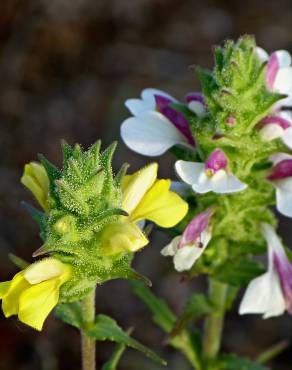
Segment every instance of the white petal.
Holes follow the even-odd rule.
[[[260,47],[256,47],[256,53],[257,55],[263,62],[268,61],[269,57],[268,53],[262,48]]]
[[[276,76],[273,88],[278,92],[285,94],[290,94],[292,91],[292,67],[290,67],[280,68]],[[282,100],[281,103],[283,104]]]
[[[278,180],[276,186],[277,186],[276,195],[276,202],[277,210],[283,215],[288,217],[292,217],[292,179],[285,179],[283,180]],[[279,187],[278,183],[282,182],[281,186],[284,182],[285,180],[286,184],[282,187],[283,186]],[[288,187],[288,182],[286,181],[289,181],[289,185]]]
[[[220,170],[212,177],[211,181],[212,191],[216,193],[220,193],[222,194],[227,193],[231,193],[235,192],[242,191],[246,189],[247,185],[243,183],[235,176],[234,175],[223,170]]]
[[[282,139],[285,145],[287,145],[288,148],[292,149],[292,127],[291,127],[287,129],[286,129],[283,134]]]
[[[198,182],[201,174],[204,173],[205,166],[204,163],[193,162],[180,160],[175,163],[175,169],[179,177],[185,182],[190,185],[192,185]]]
[[[203,252],[203,248],[196,247],[190,246],[186,246],[180,249],[179,249],[175,255],[173,260],[175,269],[179,272],[183,271],[188,270],[192,267],[196,260],[200,257]]]
[[[211,178],[210,177],[206,175],[205,170],[203,170],[200,175],[197,182],[193,183],[192,187],[195,192],[202,194],[204,194],[212,190]]]
[[[166,246],[161,250],[161,254],[164,256],[174,256],[178,249],[178,246],[181,239],[181,236],[177,236]]]
[[[151,109],[155,109],[156,106],[155,95],[159,95],[167,98],[175,102],[178,102],[175,98],[165,92],[158,89],[150,88],[146,88],[148,89],[144,89],[141,94],[142,100],[148,105],[154,107]]]
[[[155,104],[149,104],[149,102],[146,102],[140,99],[127,99],[125,103],[126,106],[133,115],[135,116],[139,114],[148,110],[155,110]]]
[[[206,114],[206,110],[205,105],[198,101],[192,101],[188,103],[188,108],[194,112],[198,117],[202,117]]]
[[[291,64],[291,60],[292,62],[291,56],[289,52],[285,50],[279,50],[275,52],[278,60],[279,66],[281,68],[285,67],[289,67]]]
[[[174,145],[187,143],[186,139],[175,127],[168,119],[158,112],[152,111],[146,111],[135,117],[128,118],[122,123],[121,130],[121,136],[127,146],[131,149],[141,154],[149,156],[157,156],[162,154]]]
[[[263,126],[259,132],[259,133],[264,141],[271,141],[275,139],[283,136],[284,130],[282,127],[277,124],[270,123],[272,124],[267,124]]]
[[[263,314],[265,319],[274,316],[278,316],[282,314],[285,310],[285,303],[277,273],[273,270],[272,270],[253,280],[249,284],[240,305],[239,312],[241,314]]]

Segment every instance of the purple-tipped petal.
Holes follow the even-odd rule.
[[[225,154],[222,150],[218,149],[216,149],[211,153],[209,157],[205,163],[205,169],[207,170],[211,170],[213,174],[222,169],[226,169],[228,162],[227,158]]]
[[[276,78],[277,73],[279,69],[279,63],[278,58],[276,53],[272,53],[269,59],[267,66],[267,72],[266,76],[267,86],[269,89],[272,89]]]
[[[286,305],[286,308],[289,313],[292,314],[292,265],[285,254],[284,253],[278,254],[274,251],[273,258],[273,262],[279,277]]]
[[[272,168],[272,173],[271,171],[270,175],[266,178],[271,181],[280,180],[292,176],[292,159],[285,159],[278,163]]]
[[[210,219],[214,212],[215,211],[211,208],[210,208],[205,211],[200,213],[193,218],[186,228],[182,236],[178,247],[179,249],[184,247],[188,245],[196,244],[200,247],[204,247],[199,244],[201,243],[200,238],[201,234],[207,229]]]
[[[156,106],[158,111],[164,115],[187,139],[190,145],[195,146],[195,141],[190,129],[189,123],[188,122],[184,115],[180,112],[170,107],[170,104],[174,102],[170,99],[166,97],[159,95],[155,95]]]
[[[279,125],[284,130],[292,126],[289,120],[285,118],[278,115],[270,115],[272,116],[267,116],[260,121],[259,126],[261,128],[266,125],[271,124]]]
[[[193,101],[195,101],[201,103],[202,105],[206,105],[205,100],[202,94],[201,93],[191,92],[193,93],[188,93],[185,98],[186,102],[189,103]]]

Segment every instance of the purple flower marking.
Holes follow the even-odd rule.
[[[186,102],[189,103],[193,101],[195,101],[199,102],[203,105],[206,105],[205,100],[202,94],[201,93],[191,92],[193,93],[188,93],[185,98]]]
[[[280,180],[292,176],[292,159],[285,159],[275,165],[272,169],[272,170],[271,174],[266,178],[271,181]]]
[[[227,158],[225,154],[222,150],[218,149],[216,149],[211,153],[209,157],[205,163],[205,169],[207,170],[211,170],[213,174],[214,173],[215,173],[221,169],[226,169],[228,162]]]
[[[258,127],[261,128],[266,125],[271,124],[275,124],[279,126],[284,130],[290,127],[291,127],[291,125],[289,121],[281,116],[271,115],[272,116],[267,116],[262,119],[259,124]]]
[[[277,73],[279,69],[279,62],[276,53],[272,53],[269,59],[267,66],[267,70],[266,77],[267,87],[270,89],[272,89],[274,84]]]
[[[286,253],[278,253],[278,255],[275,251],[273,254],[273,262],[279,277],[281,286],[283,293],[286,305],[286,308],[289,313],[292,314],[292,265],[285,254]]]
[[[188,121],[186,119],[182,113],[174,109],[169,106],[169,105],[174,102],[170,99],[166,97],[159,95],[154,95],[157,108],[159,112],[163,114],[166,118],[168,118],[173,125],[186,137],[189,143],[193,146],[195,146],[195,141],[191,132]]]
[[[213,208],[210,208],[205,211],[200,213],[193,218],[186,228],[182,235],[178,248],[182,248],[187,245],[198,244],[198,247],[202,247],[200,244],[200,237],[203,231],[205,231],[208,226],[210,219],[214,212]]]

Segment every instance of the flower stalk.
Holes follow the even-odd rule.
[[[81,330],[81,343],[82,365],[82,370],[96,370],[96,341],[88,336]],[[95,289],[93,289],[91,293],[90,293],[83,299],[82,304],[82,314],[83,320],[85,327],[89,326],[94,323],[95,317]]]
[[[209,297],[211,301],[214,305],[216,309],[205,321],[204,338],[203,348],[204,350],[204,356],[207,361],[216,358],[220,348],[224,323],[225,311],[225,307],[228,285],[209,278]]]

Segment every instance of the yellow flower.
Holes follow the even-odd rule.
[[[4,282],[0,283],[0,299],[2,299],[2,307],[5,317],[9,317],[13,315],[18,315],[19,320],[28,325],[38,330],[42,329],[44,321],[52,310],[57,304],[59,300],[59,288],[71,277],[71,267],[54,258],[48,258],[35,263],[16,274],[11,281]]]
[[[23,176],[21,178],[21,183],[32,192],[35,197],[41,206],[45,210],[43,211],[48,211],[48,201],[49,185],[49,181],[48,176],[44,167],[40,164],[36,162],[32,162],[25,165],[24,170]]]
[[[188,204],[178,195],[170,190],[171,180],[157,180],[157,175],[158,167],[157,163],[152,163],[139,171],[131,175],[125,177],[122,186],[122,191],[123,197],[122,208],[129,213],[129,217],[130,221],[135,223],[146,219],[151,221],[162,227],[168,228],[174,226],[182,220],[188,211]]]
[[[134,252],[148,244],[148,240],[137,224],[140,221],[149,220],[162,227],[168,228],[174,226],[182,220],[188,211],[188,204],[178,195],[170,190],[171,180],[157,180],[158,164],[152,163],[134,174],[126,176],[122,184],[122,207],[129,215],[125,221],[106,227],[103,236],[105,253],[111,254],[126,250]]]

